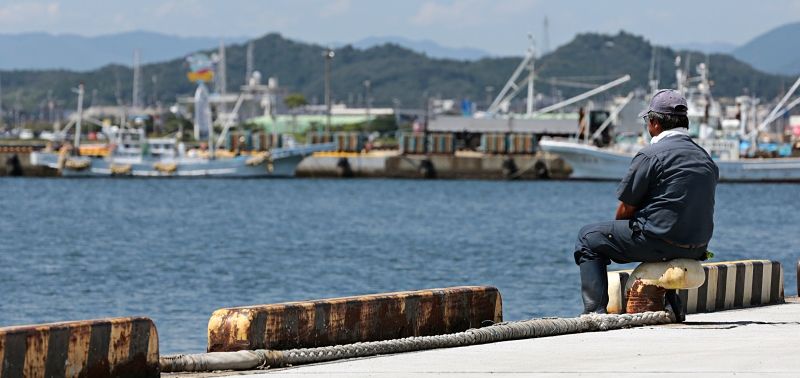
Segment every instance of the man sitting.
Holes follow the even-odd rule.
[[[616,214],[616,220],[587,225],[580,230],[573,256],[580,269],[584,313],[605,313],[608,302],[607,266],[612,261],[619,263],[667,261],[678,258],[705,259],[706,247],[712,236],[716,184],[719,178],[718,168],[706,151],[695,143],[688,134],[687,102],[678,91],[666,89],[658,92],[653,96],[648,109],[640,114],[644,118],[649,133],[652,137],[651,145],[644,148],[633,158],[629,171],[618,187],[617,196],[620,201]],[[673,289],[665,297],[680,321],[683,317],[682,303]]]

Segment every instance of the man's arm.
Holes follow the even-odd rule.
[[[635,206],[632,206],[620,201],[618,207],[616,211],[615,220],[625,220],[632,219],[637,209]]]

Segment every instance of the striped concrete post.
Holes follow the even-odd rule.
[[[0,328],[0,378],[37,377],[159,377],[159,362],[158,339],[156,327],[149,318],[133,317],[57,323]]]
[[[369,295],[310,301],[220,309],[213,313],[208,325],[208,352],[215,352],[260,349],[284,350],[288,349],[337,345],[341,344],[453,333],[502,321],[502,301],[499,291],[495,287],[477,286],[459,287]]]
[[[768,304],[782,303],[784,298],[783,271],[780,262],[766,260],[745,260],[741,261],[710,263],[703,264],[705,276],[705,282],[699,288],[678,291],[687,313],[695,313],[710,312]],[[608,272],[609,286],[609,303],[607,309],[608,313],[624,313],[626,300],[625,289],[631,270]]]

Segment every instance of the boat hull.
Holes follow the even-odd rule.
[[[294,177],[296,168],[304,157],[314,152],[329,150],[333,145],[325,145],[312,145],[294,149],[280,149],[272,152],[271,158],[258,159],[248,155],[216,159],[194,158],[158,159],[137,157],[133,158],[70,157],[75,164],[65,165],[58,153],[35,152],[31,154],[31,162],[35,165],[45,166],[60,170],[62,176],[69,177],[229,177]]]
[[[539,146],[546,152],[556,154],[572,167],[571,179],[620,181],[627,174],[631,160],[635,153],[621,153],[599,148],[566,141],[542,140]],[[800,158],[765,158],[761,159],[715,160],[720,172],[720,181],[733,182],[800,182]]]

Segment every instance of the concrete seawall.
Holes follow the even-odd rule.
[[[523,179],[527,180],[553,178],[558,179],[569,177],[570,169],[561,159],[553,155],[542,153],[531,155],[497,155],[474,153],[458,153],[454,155],[400,155],[395,152],[382,152],[369,154],[343,153],[316,154],[303,160],[297,170],[297,177],[362,177],[385,178],[430,178],[453,179]]]

